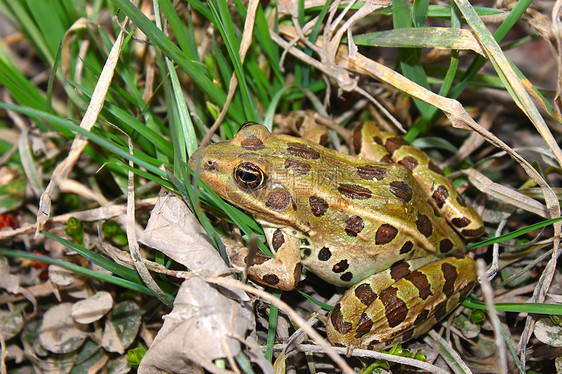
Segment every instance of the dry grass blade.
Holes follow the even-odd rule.
[[[562,151],[553,136],[530,96],[519,78],[513,69],[509,61],[482,21],[478,16],[470,4],[465,0],[456,0],[457,5],[475,34],[477,38],[482,45],[488,57],[488,59],[494,66],[499,76],[505,83],[505,85],[518,107],[524,112],[534,125],[558,160],[559,165],[562,165]]]
[[[545,205],[536,200],[529,197],[507,186],[497,183],[495,183],[483,174],[472,168],[464,169],[464,173],[468,176],[471,183],[479,190],[503,202],[513,205],[513,206],[535,214],[544,218],[548,218],[546,213],[547,211]]]
[[[118,62],[125,36],[125,32],[122,28],[109,54],[89,104],[80,125],[85,130],[90,131],[96,122],[99,114],[101,111]],[[68,155],[56,168],[53,172],[51,179],[47,187],[41,196],[37,221],[36,237],[50,215],[51,205],[51,197],[57,192],[59,181],[68,177],[89,141],[81,135],[77,135],[73,142]],[[128,20],[126,20],[123,26],[127,26]]]
[[[475,121],[458,101],[438,95],[411,81],[395,71],[358,53],[351,59],[346,47],[339,47],[337,64],[359,74],[367,75],[391,85],[401,91],[406,92],[413,97],[435,106],[443,111],[455,126],[463,128],[468,127],[475,131],[497,147],[505,151],[523,167],[529,176],[541,186],[547,202],[548,213],[544,213],[550,217],[557,217],[560,213],[556,195],[538,172],[525,159],[492,133],[481,126]],[[295,47],[291,47],[289,43],[273,34],[274,39],[296,57],[301,58],[303,53]],[[316,66],[326,74],[331,76],[332,70],[317,62]],[[297,33],[285,27],[282,31],[290,36],[295,37]],[[318,41],[319,48],[323,45],[321,40]]]

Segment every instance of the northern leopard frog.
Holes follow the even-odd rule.
[[[328,316],[327,336],[333,344],[377,349],[420,336],[457,306],[477,283],[474,261],[465,255],[465,246],[459,234],[466,238],[480,237],[485,231],[477,213],[465,203],[449,181],[426,154],[394,135],[382,131],[369,121],[353,131],[353,143],[357,156],[351,156],[328,149],[310,141],[285,135],[273,135],[262,125],[251,123],[244,125],[233,139],[199,149],[190,159],[190,167],[199,168],[201,178],[223,198],[251,213],[263,227],[274,258],[258,256],[249,270],[250,277],[263,284],[284,290],[293,289],[299,281],[302,265],[326,281],[338,286],[350,287]],[[248,252],[232,250],[231,257],[235,264],[243,266]]]

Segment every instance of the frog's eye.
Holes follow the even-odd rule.
[[[250,121],[249,122],[245,122],[239,129],[238,132],[239,132],[243,129],[247,127],[255,125],[259,125],[259,123],[254,122]]]
[[[267,177],[265,173],[260,167],[253,163],[249,162],[245,162],[240,164],[235,168],[233,173],[235,182],[242,188],[246,190],[256,190],[264,186],[267,179]]]

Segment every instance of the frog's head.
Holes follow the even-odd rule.
[[[291,177],[285,168],[286,152],[289,137],[283,137],[272,135],[265,126],[254,123],[248,123],[243,126],[232,140],[212,144],[199,149],[190,157],[189,166],[198,173],[202,180],[221,197],[241,208],[251,213],[257,218],[266,218],[269,222],[281,224],[286,223],[293,210],[294,204],[291,192],[291,187],[287,179]]]

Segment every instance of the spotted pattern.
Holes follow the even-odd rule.
[[[475,281],[471,281],[465,286],[459,290],[460,300],[461,298],[461,300],[466,298],[470,292],[474,287],[476,283]]]
[[[362,314],[359,320],[355,329],[356,333],[355,338],[359,338],[363,336],[368,333],[371,329],[373,325],[373,321],[370,319],[366,313],[362,313]]]
[[[345,282],[348,282],[352,280],[353,278],[353,274],[350,272],[346,272],[340,276],[340,279]]]
[[[447,301],[446,299],[440,303],[435,307],[433,315],[436,320],[439,321],[445,317],[447,315],[448,311],[447,305]]]
[[[266,201],[265,205],[270,208],[274,210],[280,211],[286,209],[290,205],[291,201],[291,197],[289,193],[285,190],[274,190],[270,192]]]
[[[411,186],[410,187],[407,183],[400,181],[394,181],[390,183],[390,189],[389,187],[390,192],[398,198],[403,200],[403,201],[407,202],[411,201],[413,193]]]
[[[246,138],[247,139],[242,140],[240,144],[242,148],[253,151],[265,149],[265,146],[261,139],[259,139],[256,135],[252,135]]]
[[[393,264],[390,269],[390,274],[392,278],[396,281],[405,277],[410,274],[409,264],[402,260]]]
[[[403,341],[406,341],[412,338],[415,331],[413,328],[408,330],[403,333],[401,339],[403,339]]]
[[[464,207],[468,206],[467,205],[465,201],[460,194],[458,194],[456,199],[459,205],[463,206]]]
[[[477,229],[466,229],[461,231],[461,233],[463,236],[473,238],[477,238],[485,234],[485,230],[484,227],[481,227]]]
[[[432,195],[432,197],[435,202],[439,208],[442,208],[444,204],[449,196],[449,193],[446,187],[442,185],[439,185],[435,190]]]
[[[424,235],[426,237],[427,237],[431,236],[433,231],[432,224],[430,220],[426,215],[419,213],[418,214],[416,224],[418,231]]]
[[[395,327],[404,321],[407,316],[408,312],[408,307],[404,301],[397,297],[397,293],[398,289],[391,286],[386,289],[380,294],[379,298],[382,302],[385,310],[385,315],[387,319],[389,327]]]
[[[341,273],[347,270],[349,267],[348,261],[344,259],[337,263],[333,266],[332,271],[335,273]]]
[[[311,196],[310,195],[309,201],[310,207],[312,212],[314,216],[319,217],[323,216],[327,211],[329,207],[328,203],[322,198],[315,195]]]
[[[276,229],[273,234],[272,237],[272,248],[277,252],[281,246],[285,243],[285,239],[283,233],[281,229]]]
[[[414,322],[414,325],[418,325],[426,321],[427,318],[429,313],[429,309],[424,309],[419,313]]]
[[[452,250],[453,246],[453,245],[452,241],[446,238],[447,239],[442,239],[439,244],[439,251],[442,253],[446,253]]]
[[[305,175],[309,173],[311,169],[311,165],[303,161],[298,160],[291,158],[286,158],[285,163],[285,169],[294,171],[296,176],[298,176]]]
[[[309,146],[305,144],[299,143],[287,143],[287,151],[292,155],[306,159],[310,159],[313,160],[318,159],[321,157],[320,153]]]
[[[279,277],[277,275],[273,274],[267,274],[263,276],[262,280],[266,283],[273,286],[277,285],[280,281]]]
[[[375,236],[375,243],[378,245],[382,245],[390,243],[396,236],[398,232],[398,230],[393,226],[389,224],[383,224],[378,228],[376,233]]]
[[[413,171],[418,165],[418,160],[411,156],[406,156],[402,160],[401,159],[399,163],[403,165],[411,171]]]
[[[373,178],[380,181],[381,180],[387,175],[387,172],[385,168],[375,166],[371,165],[364,165],[366,166],[361,166],[357,167],[357,173],[361,179],[372,180]]]
[[[318,259],[321,261],[327,261],[331,258],[332,254],[328,247],[323,247],[318,253]]]
[[[429,161],[428,166],[429,169],[434,172],[440,175],[444,175],[444,174],[440,167],[436,165],[433,161]]]
[[[338,191],[345,196],[349,198],[354,199],[363,200],[371,198],[372,192],[367,188],[362,186],[351,184],[340,184],[338,187]]]
[[[405,254],[409,252],[413,249],[413,243],[410,241],[408,241],[404,243],[400,250],[400,254]]]
[[[394,163],[393,159],[388,155],[384,155],[379,161],[379,162],[387,164],[391,164]]]
[[[363,143],[362,140],[362,132],[363,124],[359,125],[354,128],[352,137],[353,137],[353,148],[356,154],[360,154]]]
[[[391,137],[386,140],[384,147],[388,150],[388,151],[391,155],[399,148],[403,146],[403,145],[407,145],[410,144],[403,139],[399,137]]]
[[[352,237],[356,237],[363,229],[365,225],[364,222],[362,218],[358,216],[354,216],[349,218],[345,221],[346,225],[345,230],[348,236]]]
[[[352,323],[348,322],[345,321],[342,314],[341,309],[341,304],[338,303],[334,308],[331,313],[330,317],[332,324],[336,330],[337,331],[341,334],[346,334],[350,332],[352,328]]]
[[[376,299],[378,297],[369,284],[365,283],[356,287],[354,291],[355,296],[365,305],[368,306],[372,304]]]
[[[441,270],[443,273],[445,279],[445,283],[443,286],[443,291],[448,299],[454,294],[455,290],[454,284],[458,276],[457,272],[456,267],[448,263],[443,263],[441,266]]]
[[[408,274],[407,279],[417,288],[419,293],[419,297],[424,300],[431,296],[431,289],[429,281],[426,275],[419,271],[413,271],[409,276]]]
[[[462,228],[468,226],[471,222],[471,220],[469,218],[465,217],[456,217],[458,218],[453,218],[451,221],[454,226],[458,228]]]

